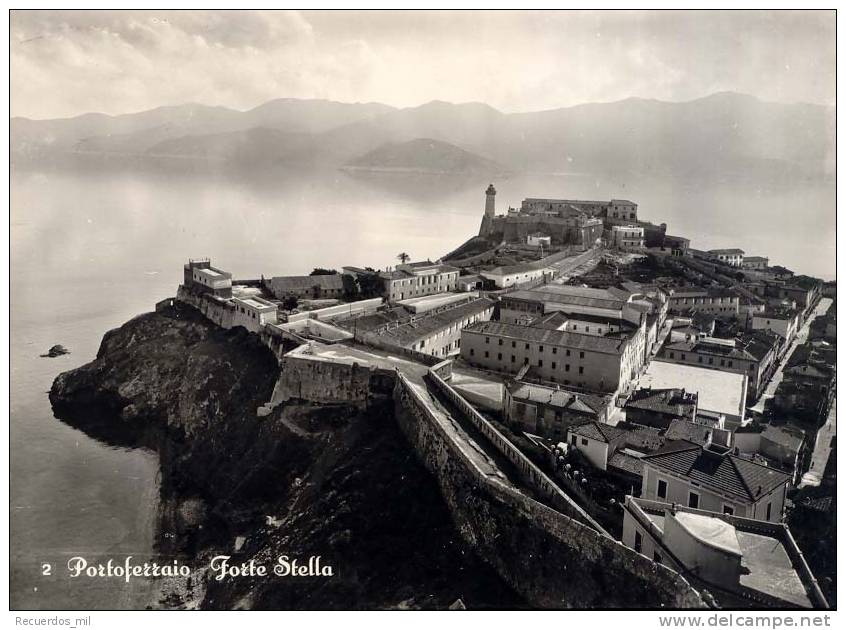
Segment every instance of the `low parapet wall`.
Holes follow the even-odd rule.
[[[587,525],[606,536],[611,537],[604,529],[565,493],[509,440],[486,419],[465,399],[433,370],[429,370],[429,377],[435,385],[476,428],[489,440],[492,445],[516,467],[524,483],[551,504],[554,508]]]
[[[394,395],[397,421],[424,464],[435,476],[460,534],[530,605],[545,608],[688,608],[705,606],[697,592],[678,574],[638,554],[592,528],[508,487],[496,477],[486,475],[471,462],[403,375],[399,373]]]

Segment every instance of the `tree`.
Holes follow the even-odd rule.
[[[309,274],[310,276],[329,275],[337,275],[338,271],[334,269],[314,268],[312,272]]]
[[[384,290],[384,284],[378,274],[374,272],[375,273],[359,274],[356,280],[358,285],[359,293],[362,298],[371,298],[380,296]]]
[[[410,256],[406,253],[405,252],[401,252],[401,253],[397,255],[397,259],[401,261],[402,265],[406,263],[410,260]]]
[[[283,309],[288,310],[293,310],[297,308],[298,302],[297,298],[292,296],[287,296],[283,301]]]

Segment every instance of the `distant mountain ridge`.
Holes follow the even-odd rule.
[[[11,152],[13,166],[45,162],[71,163],[85,156],[126,156],[154,163],[166,156],[231,168],[361,167],[369,161],[371,167],[444,171],[455,168],[478,172],[492,166],[522,172],[628,173],[673,177],[767,176],[771,178],[832,177],[834,173],[834,108],[820,105],[767,103],[746,94],[720,93],[681,104],[634,98],[608,103],[594,103],[544,111],[506,114],[480,102],[455,104],[438,101],[400,109],[377,103],[339,103],[322,100],[277,99],[247,111],[193,104],[161,108],[125,115],[86,114],[74,118],[36,121],[18,117],[11,120]]]
[[[380,172],[421,172],[433,174],[488,174],[495,175],[506,171],[503,167],[495,162],[451,144],[427,138],[420,138],[405,142],[395,143],[387,143],[345,164],[343,168],[350,170]]]

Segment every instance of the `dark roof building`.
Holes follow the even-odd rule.
[[[698,394],[675,388],[659,389],[644,388],[634,391],[625,404],[626,417],[629,422],[660,428],[668,428],[673,419],[683,419],[691,421],[695,420],[698,403]]]
[[[779,490],[783,490],[790,480],[790,475],[725,452],[718,452],[684,440],[667,442],[661,449],[643,458],[644,464],[650,466],[659,473],[669,473],[673,476],[686,482],[692,487],[710,491],[715,496],[724,497],[747,506],[752,506]],[[772,512],[767,520],[772,520]]]

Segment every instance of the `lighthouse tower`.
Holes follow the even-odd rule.
[[[493,185],[494,184],[490,184],[486,191],[485,217],[493,219],[495,212],[495,199],[496,191]]]
[[[480,236],[486,236],[492,231],[493,225],[493,221],[495,214],[495,199],[496,191],[492,183],[490,184],[486,190],[486,197],[485,210],[479,233]]]

